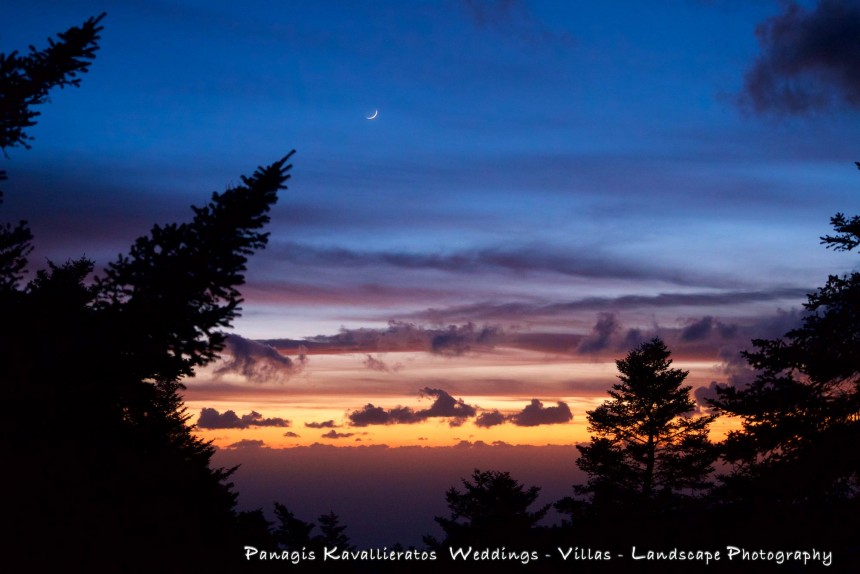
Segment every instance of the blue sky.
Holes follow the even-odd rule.
[[[658,313],[650,308],[629,321],[665,321],[717,312],[737,317],[800,305],[802,293],[853,262],[817,245],[831,214],[856,205],[857,103],[831,73],[840,65],[826,61],[784,81],[833,93],[832,103],[803,110],[751,106],[745,79],[758,60],[782,49],[778,38],[767,41],[755,30],[774,16],[802,35],[817,13],[817,2],[799,4],[795,16],[780,2],[696,1],[594,3],[492,1],[388,2],[80,2],[20,2],[0,27],[2,50],[21,49],[106,10],[100,53],[79,89],[60,91],[43,110],[31,150],[9,150],[6,215],[29,219],[37,236],[36,261],[86,255],[106,262],[154,223],[188,217],[187,206],[295,148],[293,178],[272,218],[270,247],[251,262],[244,315],[236,330],[251,337],[302,337],[366,326],[466,305],[557,304],[589,298],[691,293],[778,292],[753,309],[742,305]],[[818,12],[855,11],[856,2],[825,2]],[[594,322],[593,314],[569,319],[573,331]]]

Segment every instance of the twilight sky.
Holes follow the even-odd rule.
[[[103,265],[154,224],[190,218],[188,207],[295,148],[293,176],[272,215],[270,246],[250,261],[244,309],[223,360],[188,382],[187,402],[204,435],[219,445],[261,449],[322,443],[404,446],[474,444],[566,444],[587,439],[585,411],[600,403],[616,374],[613,361],[654,334],[664,337],[695,388],[744,378],[736,353],[753,337],[779,335],[794,323],[805,293],[855,263],[849,256],[827,252],[817,243],[836,211],[857,212],[856,136],[860,118],[860,2],[699,0],[592,2],[442,0],[435,2],[283,2],[279,1],[18,2],[0,23],[0,51],[21,50],[105,10],[101,49],[81,88],[56,92],[33,130],[33,150],[9,150],[3,220],[29,219],[37,239],[34,266],[85,254]]]

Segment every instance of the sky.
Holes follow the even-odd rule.
[[[3,220],[28,219],[37,239],[32,268],[85,255],[104,266],[156,223],[189,220],[193,205],[295,149],[291,179],[272,214],[269,245],[249,262],[242,315],[235,323],[222,358],[186,382],[185,401],[199,434],[220,448],[219,458],[266,460],[336,447],[355,461],[388,456],[420,461],[434,448],[460,458],[443,473],[449,485],[471,470],[463,448],[505,456],[544,445],[568,446],[588,439],[586,412],[601,403],[617,374],[614,361],[653,336],[663,337],[700,403],[717,384],[742,384],[750,376],[738,354],[755,337],[776,337],[798,323],[805,294],[856,264],[850,255],[827,252],[818,242],[835,212],[856,213],[858,185],[856,137],[860,118],[860,1],[697,0],[586,2],[445,0],[410,2],[115,1],[15,2],[0,23],[0,51],[23,50],[105,11],[99,53],[80,88],[61,90],[42,108],[31,149],[8,149]],[[263,497],[258,475],[242,469],[236,479],[252,501]],[[354,464],[352,477],[383,463]],[[715,437],[731,426],[731,421],[716,422]],[[572,458],[557,461],[569,473]]]

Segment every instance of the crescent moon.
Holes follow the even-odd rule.
[[[375,119],[378,115],[378,109],[374,111],[374,112],[371,116],[367,117],[366,118],[366,119],[371,120]]]

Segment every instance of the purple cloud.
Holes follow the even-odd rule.
[[[573,415],[568,405],[561,401],[557,401],[557,406],[551,407],[544,407],[541,401],[537,399],[532,399],[531,403],[520,412],[510,416],[509,419],[512,423],[518,426],[535,426],[549,424],[557,424],[568,423],[573,419]]]
[[[474,423],[477,427],[487,428],[505,423],[507,418],[499,410],[494,410],[481,413],[476,419]]]
[[[419,392],[421,396],[434,398],[434,402],[429,408],[418,410],[400,406],[387,410],[369,403],[360,409],[347,414],[352,426],[360,426],[398,424],[414,424],[430,418],[449,418],[449,426],[460,426],[465,419],[473,417],[477,414],[477,408],[467,404],[461,399],[455,399],[444,390],[426,387]]]
[[[219,413],[216,409],[210,408],[203,408],[197,422],[197,426],[202,429],[245,429],[253,426],[258,427],[270,426],[277,427],[290,427],[291,421],[279,417],[271,418],[264,418],[260,413],[253,411],[240,417],[232,410],[228,410],[223,413]]]

